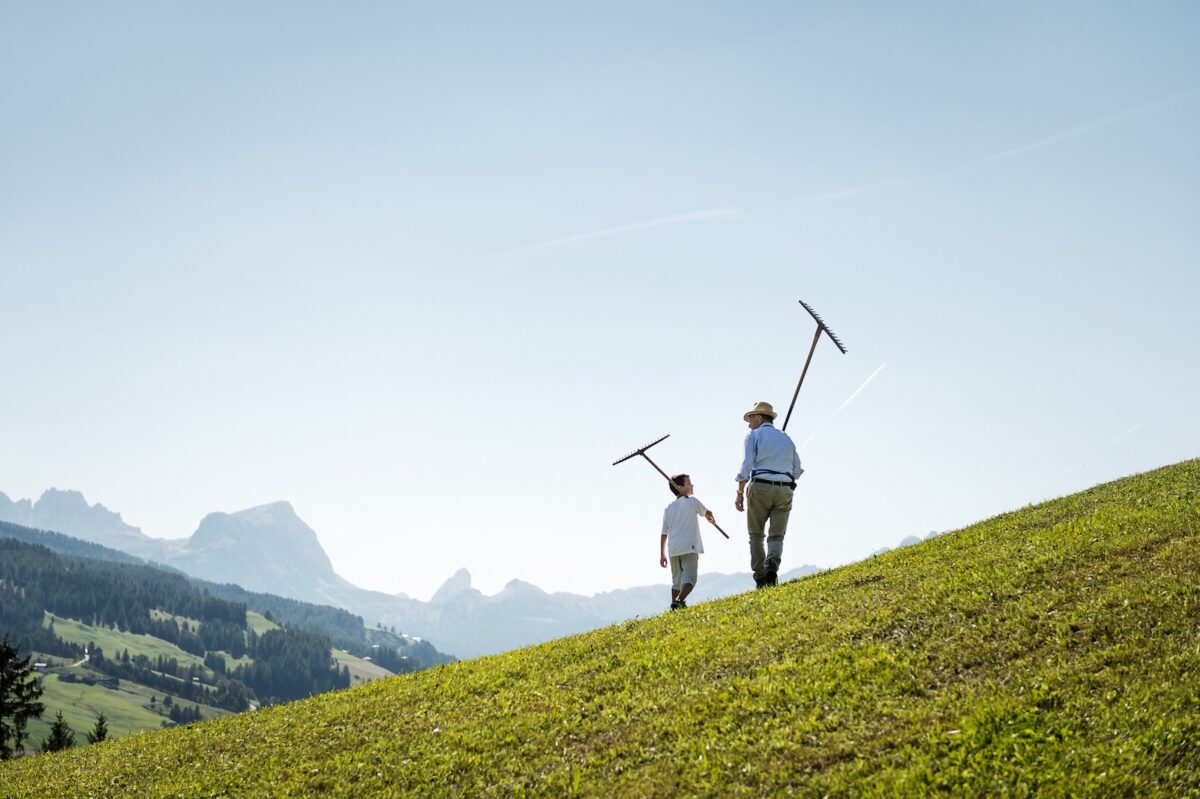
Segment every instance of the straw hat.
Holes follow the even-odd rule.
[[[773,409],[772,405],[766,402],[759,401],[753,409],[744,414],[744,421],[749,421],[749,417],[753,415],[762,415],[774,420],[777,416]]]

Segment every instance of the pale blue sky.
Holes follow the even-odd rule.
[[[1200,8],[1192,3],[533,4],[0,3],[0,490],[20,499],[52,486],[78,489],[157,537],[188,536],[204,515],[286,498],[316,530],[340,574],[363,586],[426,597],[460,565],[489,593],[516,576],[550,589],[590,592],[664,579],[655,555],[665,489],[645,463],[609,464],[628,450],[670,432],[654,453],[666,470],[688,470],[733,541],[710,535],[702,572],[747,569],[744,522],[731,508],[746,409],[764,399],[785,411],[813,331],[797,300],[809,301],[847,343],[848,356],[822,342],[788,431],[808,446],[783,566],[842,564],[915,533],[953,528],[1013,507],[1200,454],[1195,306],[1200,296]]]

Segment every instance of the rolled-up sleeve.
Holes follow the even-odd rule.
[[[746,437],[744,445],[744,459],[740,469],[735,479],[739,482],[746,481],[750,479],[756,453],[756,439],[752,430]]]

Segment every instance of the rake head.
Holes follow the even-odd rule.
[[[613,462],[614,467],[620,463],[642,454],[649,449],[669,437],[669,434],[637,449],[623,457]]]
[[[829,328],[815,311],[806,303],[800,299],[800,303],[810,314],[814,319],[821,330],[827,334],[844,355],[848,352],[840,340]]]

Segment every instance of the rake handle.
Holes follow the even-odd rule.
[[[674,485],[670,477],[649,458],[643,451],[640,455],[657,471],[666,479],[669,485]],[[729,539],[729,535],[718,525],[714,522],[712,522],[713,526],[727,539]]]
[[[793,410],[801,387],[810,364],[822,331],[821,327],[818,323],[808,355],[786,416],[781,430],[785,432]]]
[[[657,466],[657,464],[651,459],[643,452],[639,453],[652,467],[670,483],[671,483],[671,478]]]

